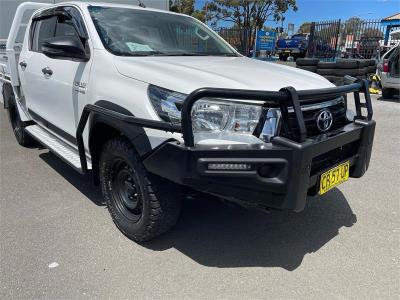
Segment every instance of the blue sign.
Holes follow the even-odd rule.
[[[267,31],[259,30],[257,33],[257,40],[256,47],[257,51],[263,50],[270,51],[275,50],[276,32],[274,31]]]

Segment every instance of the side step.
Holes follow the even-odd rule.
[[[27,132],[34,138],[53,153],[70,165],[79,172],[83,173],[81,166],[79,154],[77,149],[75,149],[61,140],[38,125],[33,125],[25,127],[25,131]],[[92,169],[91,159],[87,158],[87,165],[88,169]]]

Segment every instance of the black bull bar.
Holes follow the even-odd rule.
[[[283,88],[279,91],[261,91],[213,88],[202,88],[190,93],[183,103],[181,112],[182,116],[181,126],[161,121],[144,119],[126,115],[95,105],[86,105],[79,122],[76,135],[83,173],[87,171],[85,149],[82,135],[90,115],[99,114],[133,126],[137,126],[165,131],[182,133],[184,144],[168,141],[154,149],[143,161],[148,171],[184,185],[190,186],[198,190],[214,194],[240,202],[246,198],[252,198],[250,205],[259,205],[266,198],[270,198],[264,206],[289,209],[298,211],[304,209],[306,194],[312,194],[323,168],[312,170],[313,162],[320,156],[349,145],[357,150],[348,152],[346,157],[334,157],[334,163],[345,159],[350,161],[352,177],[361,177],[368,167],[371,153],[375,124],[372,118],[373,113],[367,80],[353,80],[352,84],[329,88],[297,91],[292,87]],[[295,138],[276,137],[272,139],[270,148],[259,145],[221,146],[213,150],[204,146],[195,145],[193,132],[191,111],[195,102],[204,98],[234,99],[260,103],[265,107],[278,106],[281,111],[282,123],[287,122],[289,106],[293,109],[299,133]],[[353,122],[343,127],[340,133],[327,134],[317,139],[308,139],[301,106],[332,97],[338,97],[348,93],[354,93],[356,115]],[[207,171],[207,164],[216,160],[220,162],[247,162],[257,167],[255,171],[241,174],[229,171],[221,173]],[[262,114],[253,135],[259,136],[264,125],[266,114]],[[273,166],[265,176],[260,176],[260,168],[267,165]],[[365,103],[360,101],[360,93],[364,94]]]

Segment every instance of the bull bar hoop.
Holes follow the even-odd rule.
[[[309,103],[317,98],[337,96],[353,92],[354,96],[356,111],[355,119],[366,120],[371,120],[373,115],[371,100],[369,92],[368,80],[359,80],[348,76],[345,78],[353,83],[347,85],[329,88],[309,90],[297,90],[292,87],[282,88],[279,92],[271,91],[243,90],[237,89],[207,88],[201,88],[196,90],[189,94],[183,103],[181,113],[182,115],[181,126],[172,124],[162,121],[150,120],[126,115],[95,105],[89,104],[84,107],[76,132],[76,136],[81,165],[81,169],[83,173],[87,173],[87,163],[83,138],[83,132],[90,115],[101,115],[127,123],[133,126],[137,126],[165,131],[182,133],[185,147],[195,147],[192,123],[192,108],[195,102],[203,98],[220,98],[227,99],[244,100],[261,103],[266,107],[272,103],[280,107],[282,116],[283,123],[287,120],[288,114],[288,107],[293,107],[300,134],[295,142],[303,143],[307,137],[307,132],[301,109],[301,105]],[[263,113],[255,130],[254,135],[259,135],[266,119]],[[361,102],[360,93],[364,93],[365,102]],[[362,113],[362,107],[368,111],[366,117]]]

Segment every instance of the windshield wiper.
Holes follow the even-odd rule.
[[[192,52],[179,52],[177,53],[164,53],[161,55],[170,56],[230,56],[234,57],[238,56],[237,54],[233,53],[208,53],[204,52],[200,53]]]
[[[152,51],[145,51],[127,52],[119,52],[120,55],[125,56],[141,56],[139,57],[148,56],[166,55],[168,54],[160,51],[155,51],[156,50]]]
[[[211,53],[203,52],[199,53],[193,52],[171,52],[171,53],[159,51],[153,50],[155,51],[139,51],[130,53],[126,52],[121,52],[118,54],[125,56],[228,56],[237,57],[238,55],[234,53]]]

